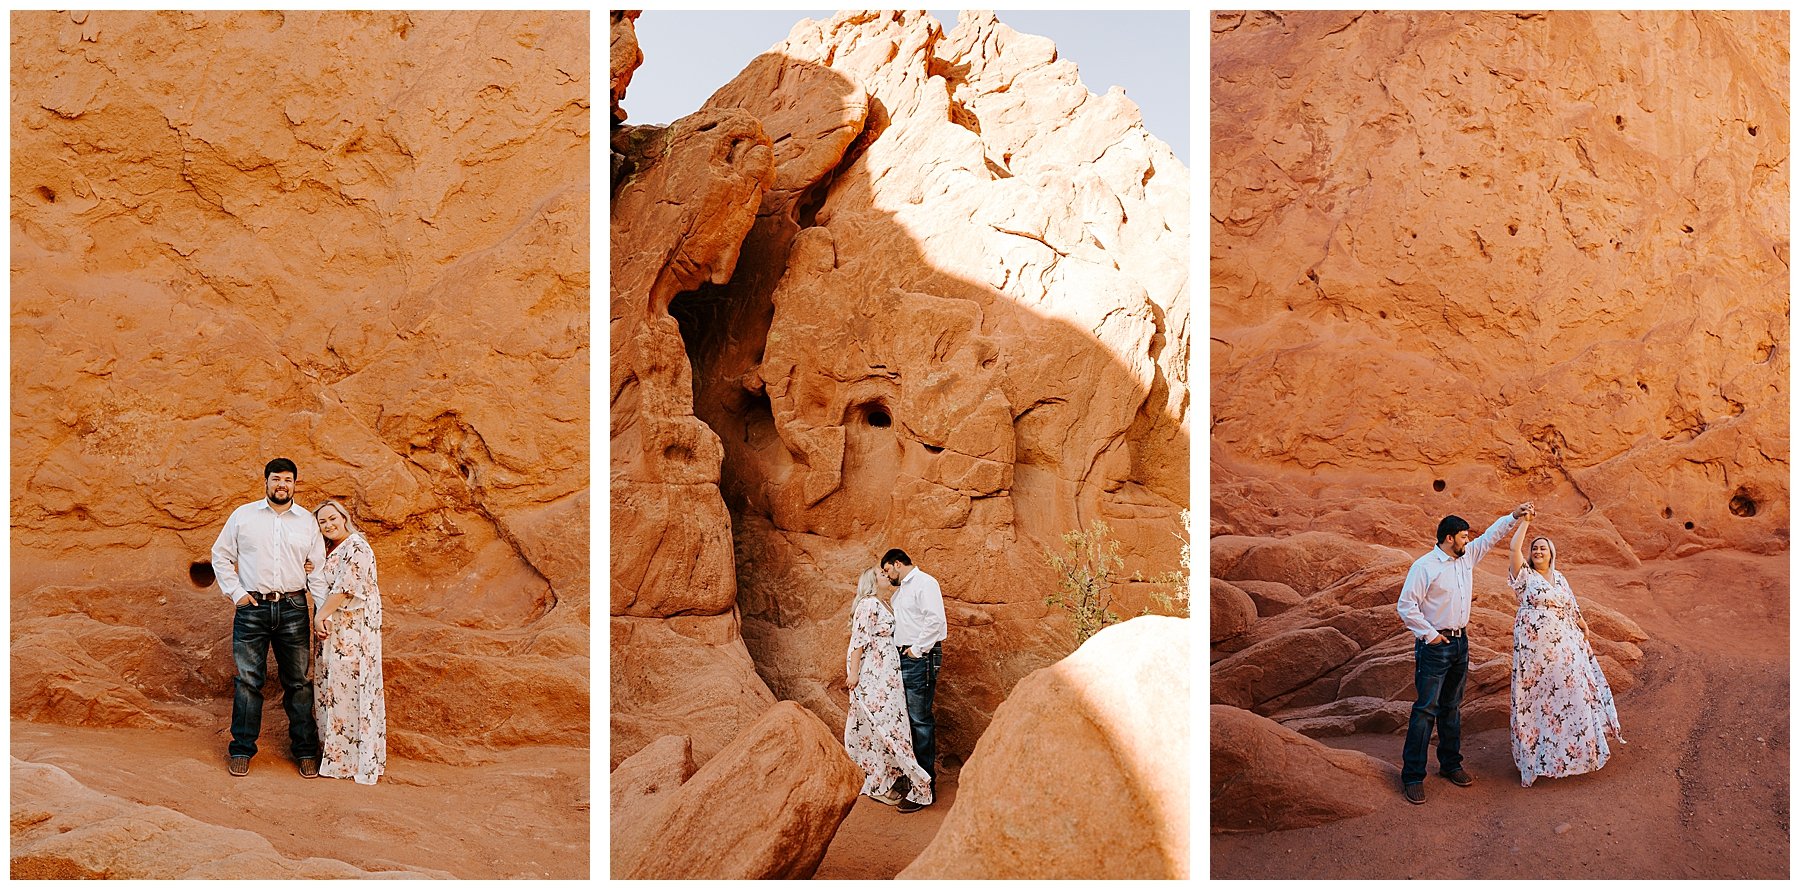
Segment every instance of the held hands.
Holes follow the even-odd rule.
[[[1527,521],[1535,517],[1535,505],[1530,502],[1526,502],[1519,505],[1511,514],[1515,520],[1523,519]]]
[[[328,615],[324,613],[315,614],[312,623],[313,630],[316,638],[323,639],[329,636],[329,631],[327,621]]]

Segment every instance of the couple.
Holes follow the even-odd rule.
[[[1398,614],[1414,636],[1416,702],[1412,709],[1403,753],[1402,790],[1409,803],[1423,804],[1428,745],[1435,721],[1439,737],[1438,756],[1441,773],[1459,787],[1474,782],[1462,765],[1459,709],[1468,668],[1467,627],[1472,606],[1473,568],[1513,526],[1509,583],[1520,599],[1515,619],[1511,683],[1511,750],[1525,787],[1541,776],[1564,777],[1599,770],[1611,755],[1604,734],[1619,738],[1620,727],[1611,692],[1586,639],[1587,628],[1566,578],[1557,570],[1555,544],[1540,535],[1524,545],[1535,507],[1525,502],[1472,541],[1468,522],[1454,515],[1443,518],[1437,529],[1438,546],[1412,564],[1399,597]]]
[[[861,793],[908,814],[932,804],[935,778],[935,730],[933,700],[947,629],[940,586],[935,578],[913,566],[906,552],[893,548],[882,556],[879,568],[868,568],[858,580],[846,666],[850,700],[843,742],[850,757],[866,773]],[[893,589],[891,610],[881,596],[878,571]]]
[[[373,551],[342,505],[329,500],[310,514],[292,501],[298,468],[290,459],[277,457],[264,467],[265,497],[234,510],[212,549],[212,563],[218,584],[235,606],[232,646],[236,670],[228,770],[232,776],[247,776],[260,732],[267,652],[273,645],[288,718],[291,750],[303,777],[329,776],[373,785],[383,772],[386,756],[380,637],[381,607]],[[316,673],[308,670],[313,637],[321,644]]]

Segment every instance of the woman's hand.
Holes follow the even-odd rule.
[[[315,637],[319,639],[323,639],[329,636],[329,633],[327,621],[328,615],[324,613],[315,614],[312,624]]]
[[[310,574],[314,571],[314,566],[310,559],[307,559],[303,565],[305,574]]]

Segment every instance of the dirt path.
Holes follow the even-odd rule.
[[[1476,785],[1461,789],[1433,774],[1426,780],[1426,805],[1409,806],[1397,791],[1372,814],[1313,828],[1256,835],[1212,835],[1209,874],[1214,878],[1473,878],[1477,879],[1668,878],[1785,879],[1789,861],[1789,688],[1785,559],[1723,556],[1708,561],[1650,567],[1641,572],[1590,573],[1590,580],[1610,581],[1623,595],[1597,598],[1635,617],[1650,635],[1636,686],[1616,698],[1627,743],[1596,773],[1520,786],[1506,729],[1465,736],[1464,753]],[[1397,734],[1320,740],[1398,763],[1403,739]],[[1731,585],[1691,582],[1732,577]]]
[[[500,752],[497,762],[479,767],[456,767],[390,758],[387,774],[376,786],[362,786],[348,780],[303,779],[265,730],[263,746],[246,777],[232,778],[225,769],[225,742],[203,729],[180,731],[84,728],[13,722],[12,754],[19,759],[58,766],[92,789],[147,804],[167,807],[204,822],[255,831],[285,856],[335,858],[370,871],[417,865],[450,872],[461,878],[588,878],[589,752],[583,748],[537,748]]]
[[[895,809],[860,795],[851,812],[840,825],[815,875],[815,879],[892,879],[928,845],[941,826],[956,798],[957,782],[955,774],[946,772],[939,776],[938,797],[932,806],[916,813],[902,814]]]

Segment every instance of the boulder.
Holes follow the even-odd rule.
[[[1213,665],[1212,672],[1213,702],[1246,708],[1296,689],[1345,663],[1362,649],[1355,642],[1335,628],[1321,627],[1293,631],[1257,644]]]
[[[1186,879],[1189,875],[1189,633],[1187,620],[1148,615],[1100,631],[1072,655],[1025,678],[1001,707],[960,774],[956,803],[926,849],[898,876],[903,879]]]
[[[845,752],[841,740],[807,710],[792,702],[778,702],[671,794],[640,792],[627,813],[645,826],[628,830],[631,836],[648,840],[641,849],[615,849],[612,864],[614,879],[810,879],[833,836],[860,792],[863,775]],[[680,771],[671,743],[644,760],[658,759],[626,774],[634,783],[651,769],[665,778]]]
[[[1249,595],[1255,603],[1258,616],[1263,617],[1274,615],[1293,607],[1302,601],[1303,597],[1289,585],[1279,582],[1248,579],[1241,579],[1231,583]]]
[[[1399,798],[1399,770],[1393,764],[1355,751],[1333,749],[1266,718],[1230,706],[1216,704],[1211,707],[1211,829],[1214,833],[1263,832],[1309,827],[1372,812]]]
[[[1258,616],[1257,604],[1246,592],[1230,583],[1213,577],[1211,581],[1210,607],[1211,611],[1210,633],[1214,643],[1243,633],[1254,623]]]
[[[681,787],[696,771],[690,740],[681,736],[664,736],[627,758],[612,770],[609,783],[611,799],[609,812],[613,873],[616,878],[622,875],[621,864],[633,860],[653,843],[655,837],[650,833],[661,825],[657,815],[678,793]]]

